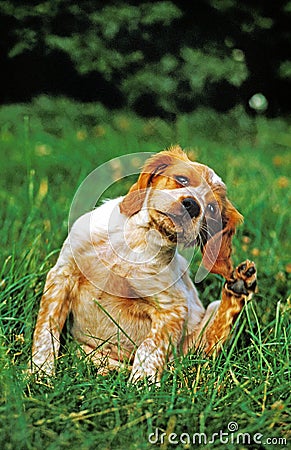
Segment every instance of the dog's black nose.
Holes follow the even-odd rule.
[[[182,205],[183,205],[189,215],[190,215],[191,219],[199,216],[201,210],[200,206],[193,198],[189,197],[187,198],[186,198],[182,201]]]

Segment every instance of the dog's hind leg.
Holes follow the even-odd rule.
[[[112,370],[119,370],[125,368],[130,371],[132,367],[129,365],[129,361],[125,361],[125,362],[116,355],[115,354],[116,358],[113,358],[110,351],[103,350],[97,349],[97,350],[86,344],[80,344],[80,350],[78,351],[78,355],[81,359],[83,357],[83,353],[85,353],[85,358],[88,358],[96,367],[98,371],[98,374],[105,376]]]
[[[246,301],[250,300],[257,289],[256,272],[255,264],[252,262],[247,260],[239,265],[234,271],[232,279],[226,282],[222,291],[222,298],[216,312],[210,317],[204,319],[201,328],[202,334],[202,343],[205,353],[209,354],[218,352],[228,337],[235,321],[238,315],[242,309]]]
[[[223,287],[221,301],[215,301],[209,305],[199,326],[192,335],[188,336],[184,345],[185,354],[191,347],[195,346],[202,349],[207,354],[217,354],[221,349],[228,337],[238,315],[242,309],[246,301],[250,300],[252,296],[257,290],[256,271],[255,264],[248,260],[239,265],[233,272],[231,280],[228,280]]]

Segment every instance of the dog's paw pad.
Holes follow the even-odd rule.
[[[237,295],[245,295],[247,296],[253,293],[257,292],[257,280],[256,273],[257,275],[256,268],[254,262],[247,260],[246,261],[238,265],[236,269],[234,270],[232,280],[227,282],[227,289]]]
[[[227,285],[228,289],[229,290],[237,294],[242,295],[248,295],[248,292],[245,287],[244,284],[243,280],[236,280],[236,281],[228,283]]]

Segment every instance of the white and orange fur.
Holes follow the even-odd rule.
[[[256,289],[256,271],[254,263],[247,260],[233,270],[231,259],[231,241],[236,227],[242,220],[242,216],[227,199],[225,185],[212,169],[204,165],[191,161],[178,145],[152,157],[147,161],[137,181],[131,188],[126,196],[107,201],[93,211],[82,216],[74,224],[63,246],[56,264],[48,273],[34,333],[32,355],[32,370],[50,375],[54,373],[60,345],[60,335],[69,313],[73,317],[72,334],[85,354],[98,365],[101,372],[119,367],[124,361],[132,362],[131,380],[136,381],[147,376],[151,381],[158,381],[169,357],[175,348],[185,353],[191,348],[200,347],[206,354],[217,353],[228,338],[237,315]],[[226,279],[220,301],[212,302],[205,311],[189,275],[186,261],[177,251],[177,242],[186,246],[199,245],[202,251],[204,266],[210,271],[221,275]]]

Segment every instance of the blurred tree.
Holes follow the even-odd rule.
[[[287,91],[290,87],[290,30],[288,18],[291,10],[291,2],[286,0],[267,2],[263,0],[198,0],[191,2],[177,0],[167,1],[127,1],[109,0],[105,2],[89,0],[2,0],[0,4],[0,42],[2,74],[6,72],[6,78],[0,93],[4,101],[26,100],[39,93],[48,93],[69,95],[85,101],[99,100],[109,107],[129,106],[141,114],[170,116],[181,111],[190,111],[203,104],[224,111],[241,102],[248,108],[250,98],[260,92],[266,99],[268,106],[265,111],[272,116],[290,110],[290,104],[286,101]]]

